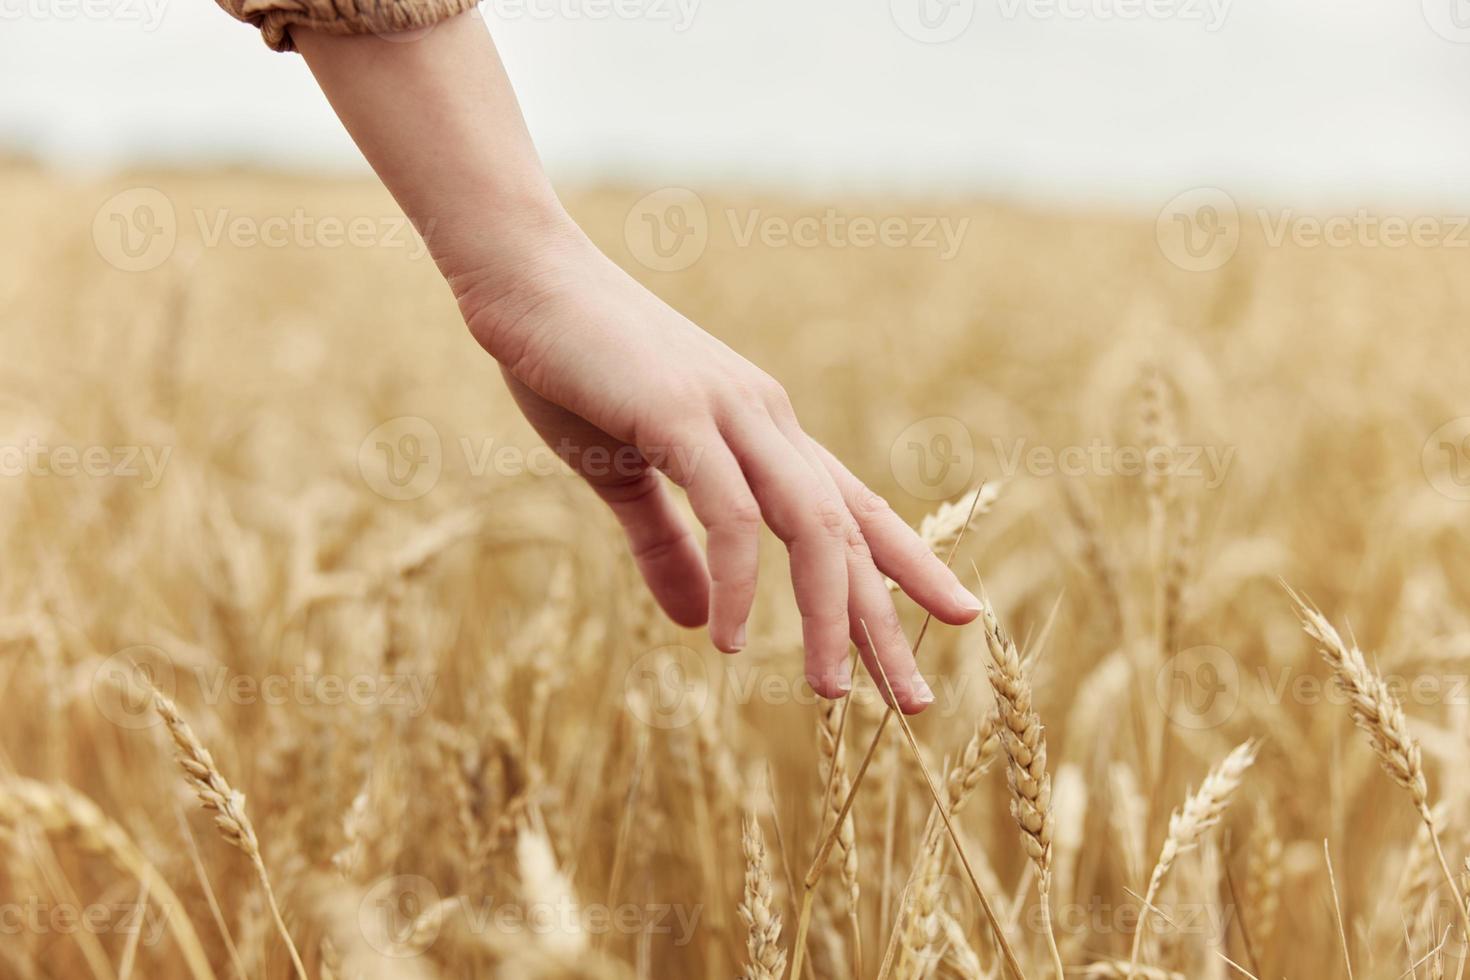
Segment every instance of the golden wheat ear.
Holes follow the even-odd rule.
[[[204,809],[213,812],[216,829],[224,840],[244,853],[251,863],[263,888],[277,928],[287,948],[299,979],[309,980],[305,967],[284,920],[267,872],[256,832],[246,811],[244,795],[230,786],[207,750],[199,740],[172,700],[155,690],[153,694],[154,709],[164,723],[177,749],[176,759]]]

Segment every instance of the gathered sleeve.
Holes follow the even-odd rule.
[[[267,45],[278,51],[294,50],[289,28],[299,26],[334,34],[391,34],[429,28],[440,21],[475,7],[479,0],[217,0],[220,6],[237,19],[259,28]]]

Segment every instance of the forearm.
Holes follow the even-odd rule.
[[[426,240],[429,250],[458,296],[471,289],[492,292],[516,279],[543,252],[581,237],[560,204],[542,168],[496,50],[481,18],[473,12],[445,20],[420,38],[387,40],[374,36],[336,36],[298,28],[292,36],[326,96],[368,161]]]

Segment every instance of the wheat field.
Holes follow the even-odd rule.
[[[810,430],[913,522],[989,604],[968,628],[934,625],[897,599],[938,699],[922,716],[894,722],[869,678],[845,704],[817,701],[803,686],[798,623],[779,542],[767,537],[749,647],[731,658],[656,613],[608,513],[537,446],[426,257],[394,231],[395,207],[373,183],[230,172],[63,177],[16,162],[0,167],[0,307],[4,321],[0,478],[0,976],[73,978],[802,977],[1462,977],[1470,828],[1470,464],[1466,279],[1453,249],[1277,246],[1248,226],[1233,257],[1214,272],[1181,270],[1159,245],[1153,213],[1045,210],[980,201],[809,198],[701,190],[708,240],[692,265],[660,272],[641,261],[631,207],[653,187],[567,191],[568,205],[601,246],[664,298],[778,376]],[[167,200],[177,238],[155,267],[129,272],[105,246],[108,200],[141,187]],[[832,213],[964,229],[955,249],[744,233]],[[322,219],[363,220],[361,241],[339,243]]]

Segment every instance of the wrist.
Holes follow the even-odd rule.
[[[454,295],[464,319],[475,338],[492,356],[504,361],[517,342],[514,335],[517,321],[565,276],[563,271],[576,262],[576,257],[595,248],[552,194],[549,200],[521,201],[488,209],[474,208],[474,218],[463,226],[449,228],[428,246]]]

